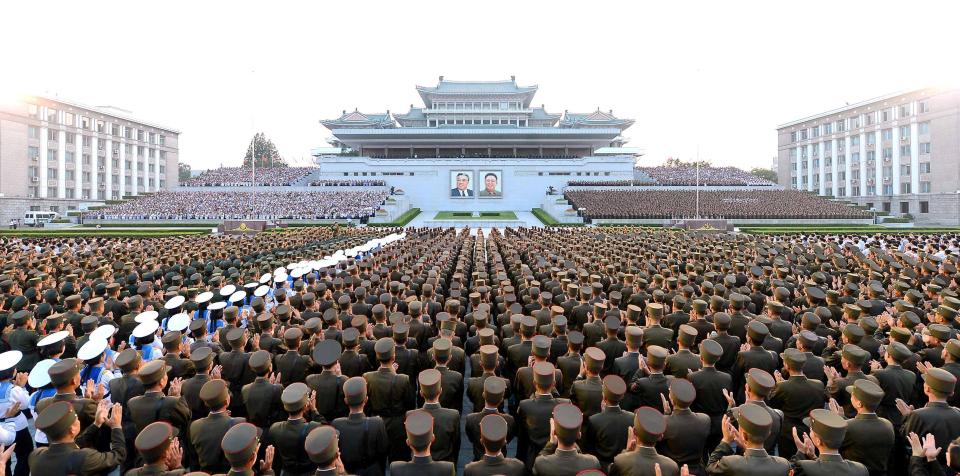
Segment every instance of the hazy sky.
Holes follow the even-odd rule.
[[[135,117],[180,129],[180,159],[196,169],[239,164],[254,128],[264,131],[291,162],[308,161],[310,147],[324,146],[329,133],[317,120],[339,116],[342,110],[406,112],[410,104],[421,105],[414,85],[434,85],[439,75],[458,80],[496,80],[515,75],[520,85],[540,85],[534,104],[544,104],[549,112],[607,110],[637,121],[626,133],[631,145],[648,151],[642,163],[654,165],[671,156],[689,159],[697,155],[721,165],[769,167],[776,152],[775,128],[777,124],[891,92],[931,85],[960,85],[958,3],[953,1],[653,2],[462,1],[165,2],[56,2],[32,0],[0,4],[0,94],[47,93],[90,105],[114,105],[134,112]]]

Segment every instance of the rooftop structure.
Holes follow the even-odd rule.
[[[549,113],[544,105],[530,106],[539,87],[518,85],[514,77],[498,81],[450,81],[441,76],[436,86],[416,86],[423,103],[422,108],[411,104],[408,112],[400,114],[383,113],[371,114],[344,111],[339,118],[319,121],[334,134],[329,143],[337,147],[353,149],[361,155],[383,158],[529,157],[583,157],[592,155],[597,149],[622,146],[628,140],[620,134],[633,124],[634,120],[617,118],[612,111],[604,112],[599,110],[589,113]]]

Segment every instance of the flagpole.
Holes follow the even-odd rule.
[[[696,181],[695,188],[696,192],[695,209],[696,218],[698,219],[700,218],[699,207],[699,196],[700,186],[699,179],[700,169],[699,148],[699,144],[697,147],[696,176]]]

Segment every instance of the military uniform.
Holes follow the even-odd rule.
[[[596,456],[581,453],[574,445],[576,441],[580,436],[580,431],[583,420],[583,414],[577,407],[569,403],[557,405],[553,410],[554,434],[556,441],[551,441],[536,458],[533,468],[533,474],[537,476],[574,476],[582,471],[602,469]],[[559,448],[560,441],[565,443],[566,449]]]
[[[442,396],[442,373],[436,369],[428,369],[421,372],[418,379],[421,394],[427,401],[419,411],[430,414],[433,422],[433,432],[435,439],[430,448],[432,456],[439,461],[449,461],[456,465],[459,457],[460,447],[460,412],[449,408],[444,408],[437,402],[429,402]],[[407,418],[412,413],[408,411]]]
[[[853,461],[847,461],[840,454],[832,453],[821,453],[817,459],[811,459],[799,451],[792,459],[796,475],[821,476],[868,476],[869,472],[863,464]],[[811,412],[807,420],[811,429],[825,443],[832,447],[839,447],[844,439],[848,423],[842,417],[824,409],[816,409]]]
[[[524,461],[528,470],[532,470],[534,460],[547,443],[549,439],[550,421],[554,407],[563,403],[570,403],[569,400],[556,398],[551,394],[537,394],[533,398],[522,400],[519,405],[517,421],[518,427],[518,458]],[[534,366],[534,377],[542,389],[552,387],[554,380],[554,368],[550,363],[542,362]]]
[[[736,455],[728,442],[723,440],[713,451],[710,455],[707,469],[710,474],[715,474],[735,476],[786,476],[790,470],[790,464],[786,459],[768,454],[764,448],[750,448],[744,449],[743,455]],[[772,427],[773,419],[767,410],[753,403],[747,403],[737,409],[736,414],[737,423],[742,430],[754,437],[766,437],[772,433]]]
[[[135,439],[135,446],[145,464],[138,468],[133,469],[125,473],[125,476],[180,476],[187,472],[181,468],[168,470],[166,458],[166,453],[172,442],[173,438],[177,435],[177,431],[172,426],[165,422],[154,422],[146,427]]]
[[[689,407],[696,397],[696,391],[689,381],[682,379],[675,379],[671,382],[670,393],[670,398],[676,405],[671,414],[667,416],[666,429],[662,439],[656,446],[659,453],[670,458],[681,466],[688,465],[692,474],[701,474],[704,468],[703,459],[704,447],[711,430],[711,421],[709,416],[705,414],[692,412]]]
[[[390,465],[389,471],[392,476],[453,476],[457,473],[455,464],[448,461],[434,461],[431,456],[414,456],[410,462],[393,461]],[[416,448],[428,448],[433,437],[433,419],[430,414],[423,411],[417,410],[408,415],[404,423],[406,439],[410,441],[412,446]]]
[[[190,426],[189,438],[197,456],[197,467],[201,470],[211,474],[229,472],[230,466],[221,448],[221,443],[228,430],[234,426],[245,422],[244,418],[231,417],[226,411],[216,411],[210,413],[204,418],[193,421]],[[208,382],[204,385],[200,393],[200,397],[209,408],[219,408],[226,403],[229,397],[229,386],[224,380],[216,379]]]
[[[390,441],[391,461],[406,459],[408,452],[404,442],[404,433],[403,429],[405,413],[415,407],[414,391],[407,375],[398,374],[388,367],[382,367],[375,371],[368,372],[362,376],[367,382],[368,401],[367,408],[370,415],[380,416],[384,421]],[[376,350],[379,359],[384,359],[394,356],[395,342],[391,339],[385,338],[377,341]]]
[[[87,448],[79,448],[75,442],[55,443],[33,450],[29,457],[29,467],[32,474],[53,476],[79,474],[93,474],[108,472],[119,465],[127,456],[123,430],[119,428],[110,428],[110,452],[101,452]],[[54,402],[42,411],[36,419],[36,428],[52,438],[66,433],[78,417],[72,405],[68,402]]]
[[[308,435],[316,428],[320,427],[322,423],[308,420],[301,416],[273,423],[264,434],[264,439],[274,446],[276,452],[274,468],[280,468],[283,474],[298,475],[309,475],[314,473],[317,466],[310,461],[305,448],[305,443]],[[302,412],[307,405],[310,390],[305,384],[296,382],[283,389],[281,399],[284,409],[292,414]]]
[[[652,408],[640,408],[634,415],[634,434],[636,435],[638,447],[631,451],[624,452],[616,456],[609,470],[609,476],[653,476],[655,472],[655,465],[659,464],[662,476],[679,476],[679,467],[676,462],[665,456],[659,454],[653,446],[656,441],[660,439],[666,430],[666,419],[660,412]]]
[[[582,442],[586,452],[596,455],[601,464],[601,469],[605,471],[616,456],[626,448],[628,431],[633,425],[634,415],[615,404],[621,402],[626,393],[626,383],[619,376],[609,375],[603,379],[603,387],[604,399],[607,403],[600,412],[593,415],[587,420],[584,436]]]

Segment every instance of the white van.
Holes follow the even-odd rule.
[[[23,223],[25,226],[42,227],[44,224],[49,223],[59,217],[59,213],[50,211],[46,212],[42,211],[29,211],[25,213]]]

